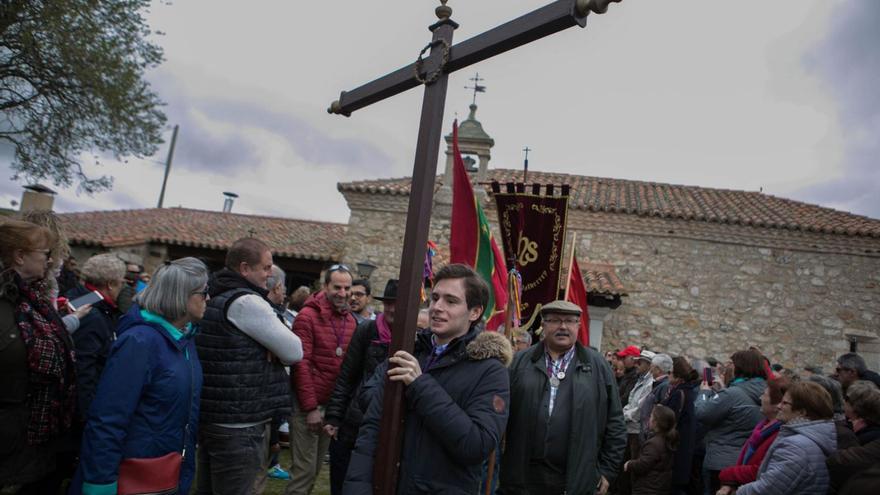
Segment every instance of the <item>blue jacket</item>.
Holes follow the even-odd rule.
[[[739,487],[736,493],[746,495],[823,495],[827,493],[830,481],[829,472],[826,465],[826,458],[837,450],[837,437],[834,423],[830,420],[817,420],[791,424],[786,424],[782,426],[776,439],[769,449],[759,469],[756,481]]]
[[[113,345],[89,411],[82,442],[80,468],[83,494],[115,494],[119,464],[125,458],[153,458],[186,448],[178,492],[188,494],[195,470],[195,442],[198,423],[202,372],[191,333],[184,335],[162,318],[134,305],[121,320],[117,331],[118,337]]]

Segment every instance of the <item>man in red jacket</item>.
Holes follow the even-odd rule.
[[[293,386],[295,394],[294,411],[290,422],[292,455],[291,480],[285,490],[286,495],[306,495],[311,492],[329,448],[330,437],[322,434],[324,408],[332,392],[351,338],[357,324],[349,309],[349,301],[353,278],[350,270],[345,264],[332,265],[325,273],[323,290],[308,298],[295,320],[293,330],[302,341],[304,358],[292,370]]]

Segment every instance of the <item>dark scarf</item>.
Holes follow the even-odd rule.
[[[55,310],[39,293],[35,284],[27,284],[16,273],[15,280],[19,293],[15,314],[16,324],[27,352],[28,380],[28,399],[29,419],[27,429],[27,440],[30,445],[42,444],[69,430],[73,420],[76,405],[74,351],[63,323]]]

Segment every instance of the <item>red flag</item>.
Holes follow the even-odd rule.
[[[569,279],[566,300],[575,304],[581,308],[582,312],[578,334],[578,341],[585,346],[589,346],[589,316],[586,287],[585,287],[582,275],[577,262],[576,254],[573,254],[569,272]]]
[[[453,124],[453,199],[450,232],[450,262],[470,265],[486,282],[490,287],[490,297],[484,315],[487,330],[495,330],[504,323],[504,312],[507,302],[506,279],[507,273],[501,252],[495,241],[484,213],[476,199],[458,147],[458,128],[457,121]]]

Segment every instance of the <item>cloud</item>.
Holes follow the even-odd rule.
[[[233,173],[250,168],[266,159],[267,152],[261,148],[258,135],[267,133],[275,136],[287,144],[299,160],[313,165],[330,166],[340,169],[344,172],[373,175],[385,169],[392,160],[389,154],[366,140],[335,137],[319,129],[294,111],[272,109],[252,98],[244,97],[232,98],[201,98],[180,92],[180,85],[167,77],[159,77],[154,84],[161,95],[166,99],[169,122],[180,126],[173,166],[216,173]]]
[[[837,99],[840,110],[839,118],[844,129],[845,166],[841,175],[830,181],[797,191],[796,196],[880,219],[880,143],[876,140],[880,132],[880,93],[876,90],[880,75],[880,59],[876,52],[880,42],[880,1],[841,2],[832,18],[828,35],[804,59],[805,69],[823,79],[829,92]]]

